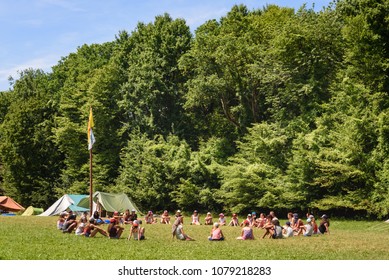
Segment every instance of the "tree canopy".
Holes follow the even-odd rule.
[[[273,5],[251,10],[243,5],[236,5],[223,17],[205,22],[192,34],[184,19],[173,19],[169,14],[157,15],[152,23],[139,23],[134,31],[119,31],[114,41],[101,44],[83,45],[62,59],[47,74],[39,69],[23,69],[9,91],[0,92],[0,192],[18,198],[22,204],[46,208],[62,193],[87,193],[89,186],[89,160],[86,135],[89,108],[93,107],[95,123],[94,170],[94,185],[97,190],[126,193],[145,210],[223,211],[243,213],[247,211],[326,211],[338,215],[387,216],[389,207],[389,69],[389,51],[387,41],[389,34],[389,0],[339,0],[318,12],[304,6],[297,10]]]

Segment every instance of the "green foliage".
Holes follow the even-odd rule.
[[[171,133],[173,133],[184,136],[187,128],[184,122],[185,118],[182,108],[183,85],[185,78],[178,69],[177,64],[180,57],[189,49],[191,38],[189,28],[184,21],[179,19],[173,20],[168,14],[161,16],[157,16],[154,23],[147,24],[139,23],[136,29],[128,39],[128,43],[131,50],[126,58],[128,65],[126,82],[122,84],[123,99],[120,103],[121,109],[126,112],[129,131],[135,128],[140,128],[141,131],[150,135],[160,134],[166,136]]]
[[[101,45],[82,46],[74,53],[65,58],[53,69],[53,76],[58,82],[58,90],[60,95],[59,106],[59,112],[56,118],[56,126],[54,130],[55,140],[61,152],[65,156],[64,163],[66,168],[62,170],[61,179],[63,183],[62,188],[59,192],[86,193],[88,189],[89,175],[89,154],[87,148],[87,125],[90,106],[96,106],[93,111],[94,113],[96,143],[94,147],[98,152],[100,144],[103,146],[105,141],[111,140],[111,143],[117,141],[104,137],[100,137],[99,127],[109,127],[109,119],[107,119],[103,112],[99,113],[100,104],[111,97],[104,95],[112,92],[107,89],[109,83],[108,78],[104,78],[99,69],[107,64],[111,55],[112,49],[112,44],[107,44]],[[102,111],[111,110],[110,105],[106,102]],[[110,161],[110,157],[103,159],[101,162]],[[96,161],[99,159],[98,153],[96,153]],[[107,136],[112,136],[112,133],[107,133]],[[105,126],[101,125],[106,120]],[[99,172],[95,172],[98,178]],[[101,130],[105,133],[105,128]]]
[[[127,147],[123,150],[122,157],[122,166],[115,190],[119,190],[128,194],[141,207],[149,207],[149,209],[175,209],[176,205],[171,202],[172,193],[180,183],[182,178],[187,176],[188,169],[187,162],[190,157],[190,150],[188,146],[185,142],[181,141],[175,136],[168,136],[166,140],[161,136],[157,136],[153,139],[148,139],[145,134],[134,133],[130,137]]]
[[[234,156],[230,158],[230,164],[222,169],[222,173],[223,183],[218,193],[219,199],[226,207],[228,211],[237,212],[249,211],[258,208],[264,209],[275,208],[279,209],[283,207],[282,194],[285,187],[282,178],[286,152],[287,154],[287,138],[283,135],[284,131],[275,125],[271,125],[264,123],[254,125],[248,132],[243,141],[237,143],[238,151]]]
[[[37,206],[46,205],[46,201],[50,200],[53,195],[53,189],[59,184],[58,177],[59,173],[62,166],[61,161],[62,158],[53,140],[52,131],[54,125],[54,121],[53,117],[57,109],[51,101],[52,97],[49,88],[48,76],[41,71],[35,71],[30,69],[20,73],[20,79],[16,81],[13,91],[6,94],[12,95],[12,102],[9,103],[7,109],[3,111],[3,120],[0,127],[0,150],[2,167],[3,185],[5,192],[12,195],[25,205],[29,205],[33,204]]]
[[[173,192],[172,198],[177,202],[179,208],[190,211],[194,209],[197,209],[204,212],[209,211],[218,212],[222,210],[222,203],[218,203],[217,196],[217,192],[220,188],[221,169],[223,164],[227,159],[233,149],[226,139],[212,138],[205,142],[201,142],[199,152],[191,152],[191,157],[188,163],[188,174],[186,178],[183,178],[177,190]]]
[[[389,48],[386,44],[389,32],[388,18],[389,6],[387,0],[374,1],[370,0],[345,0],[338,4],[337,9],[342,17],[346,24],[342,31],[347,44],[347,55],[345,59],[348,64],[349,75],[363,81],[364,84],[376,91],[388,91],[389,87],[388,73],[389,53]]]
[[[388,7],[388,0],[340,0],[319,12],[303,7],[296,11],[272,5],[251,12],[244,5],[236,5],[220,19],[207,21],[192,34],[184,20],[171,18],[168,14],[157,16],[152,23],[140,23],[133,32],[120,31],[113,42],[81,46],[58,63],[50,74],[31,69],[23,71],[10,90],[0,93],[0,192],[17,197],[22,203],[46,207],[59,195],[67,192],[87,193],[89,186],[89,154],[87,148],[87,127],[89,108],[93,107],[96,143],[93,148],[93,177],[95,190],[125,192],[145,210],[180,209],[187,210],[240,212],[256,209],[338,211],[342,213],[387,216],[389,207],[389,162],[388,95],[389,91]]]

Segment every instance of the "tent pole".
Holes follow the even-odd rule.
[[[93,214],[93,196],[92,198],[93,192],[93,188],[92,171],[92,158],[93,160],[92,151],[92,147],[90,150],[90,183],[89,196],[90,212],[90,216],[94,215]]]

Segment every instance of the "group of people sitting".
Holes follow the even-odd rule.
[[[209,211],[204,219],[204,225],[213,225],[208,240],[213,241],[221,241],[225,239],[221,226],[230,226],[241,227],[241,234],[235,239],[244,240],[250,240],[254,239],[254,228],[258,228],[263,230],[262,238],[275,238],[273,239],[286,238],[300,235],[307,236],[311,236],[315,234],[321,234],[330,233],[329,229],[330,223],[326,214],[322,215],[319,225],[317,224],[314,215],[307,213],[305,222],[301,219],[297,213],[288,213],[286,224],[282,227],[273,210],[266,216],[263,212],[257,217],[256,211],[248,214],[245,220],[239,222],[238,215],[233,213],[229,222],[223,213],[220,213],[217,221],[213,222],[213,216]],[[97,211],[88,220],[87,211],[83,213],[78,221],[76,215],[71,211],[61,213],[56,226],[64,233],[70,233],[74,230],[76,235],[82,235],[86,237],[94,237],[98,232],[106,237],[113,239],[119,239],[125,229],[124,225],[128,224],[131,225],[130,232],[127,239],[141,240],[145,239],[145,229],[142,225],[142,220],[138,218],[135,209],[130,212],[128,208],[122,215],[115,211],[112,216],[107,221],[102,219]],[[172,225],[172,237],[181,240],[195,240],[184,232],[183,223],[183,217],[179,209],[174,216],[174,221]],[[154,224],[159,222],[151,210],[149,211],[144,218],[145,224]],[[160,224],[171,224],[171,217],[166,209],[160,216]],[[191,216],[191,220],[190,225],[201,225],[199,213],[196,209]],[[108,223],[107,231],[100,225]]]
[[[305,223],[299,217],[297,213],[289,212],[287,216],[288,219],[283,227],[273,211],[271,211],[267,216],[263,213],[261,213],[258,218],[256,212],[253,212],[247,215],[247,218],[240,223],[236,213],[232,214],[232,216],[228,226],[238,226],[242,227],[241,234],[237,239],[242,240],[247,240],[254,239],[254,235],[253,228],[259,228],[265,230],[261,238],[275,238],[273,239],[286,238],[301,235],[309,237],[315,234],[329,234],[329,229],[330,223],[326,214],[322,215],[320,225],[317,224],[314,215],[307,213],[306,216],[307,218]],[[208,212],[204,220],[205,225],[213,225],[209,239],[210,240],[224,240],[224,235],[219,226],[223,226],[227,225],[227,220],[224,214],[220,213],[217,222],[213,223],[212,213]],[[196,209],[191,216],[191,225],[201,225],[199,215]]]
[[[302,218],[301,220],[297,213],[288,213],[288,218],[284,226],[281,226],[279,221],[272,210],[266,217],[262,212],[258,218],[255,212],[247,215],[247,218],[239,225],[243,226],[241,239],[247,239],[246,236],[252,239],[254,238],[250,232],[249,228],[260,228],[264,230],[262,238],[272,238],[276,239],[281,238],[286,238],[301,235],[308,237],[317,234],[329,234],[330,232],[329,228],[330,222],[326,214],[321,216],[320,224],[318,225],[315,218],[312,214],[307,213],[305,224]]]
[[[259,228],[265,230],[261,238],[273,238],[275,239],[291,237],[300,235],[307,236],[311,236],[315,234],[329,234],[329,227],[330,223],[326,214],[322,215],[320,225],[317,224],[313,215],[308,213],[305,224],[299,217],[297,213],[288,213],[288,219],[283,227],[281,225],[273,210],[266,217],[264,213],[261,213],[258,218],[256,212],[247,215],[247,218],[240,223],[236,213],[232,214],[231,221],[227,224],[227,220],[224,214],[220,213],[217,222],[213,222],[212,214],[208,212],[204,220],[204,225],[213,225],[208,241],[223,241],[225,237],[220,227],[223,226],[238,226],[242,227],[240,236],[235,239],[242,240],[253,240],[254,238],[253,228]],[[172,227],[172,236],[180,240],[195,240],[183,231],[183,218],[180,211],[178,210],[175,216],[175,221]],[[201,225],[198,211],[196,209],[191,216],[191,220],[190,225]]]
[[[102,234],[102,235],[111,239],[119,239],[125,229],[123,224],[131,224],[130,232],[127,238],[129,241],[132,237],[135,240],[145,240],[145,228],[141,226],[142,221],[138,219],[134,209],[131,213],[127,209],[122,217],[116,210],[108,221],[101,219],[98,211],[94,212],[93,216],[88,219],[87,212],[83,212],[83,213],[78,221],[76,220],[76,216],[71,210],[68,212],[63,212],[61,213],[57,222],[57,228],[61,230],[64,233],[71,233],[75,229],[75,234],[87,237],[94,237],[98,233]],[[108,223],[108,227],[106,231],[101,225],[105,224]]]

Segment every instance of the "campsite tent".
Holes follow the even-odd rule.
[[[59,215],[60,213],[69,209],[80,214],[85,211],[90,211],[88,210],[90,209],[77,206],[80,200],[89,196],[85,195],[65,194],[44,212],[38,216],[50,216]]]
[[[140,212],[136,205],[129,199],[127,195],[123,193],[117,194],[108,193],[102,192],[95,192],[93,195],[93,201],[103,209],[108,212],[112,212],[116,211],[123,212],[127,209],[131,210],[135,209],[139,214]],[[85,207],[89,207],[89,196],[82,199],[78,204],[78,206]]]
[[[6,211],[13,212],[17,212],[25,209],[23,207],[11,198],[7,196],[0,196],[0,209]]]
[[[33,206],[29,206],[23,213],[22,216],[27,216],[38,215],[44,212],[43,208],[34,208]]]

